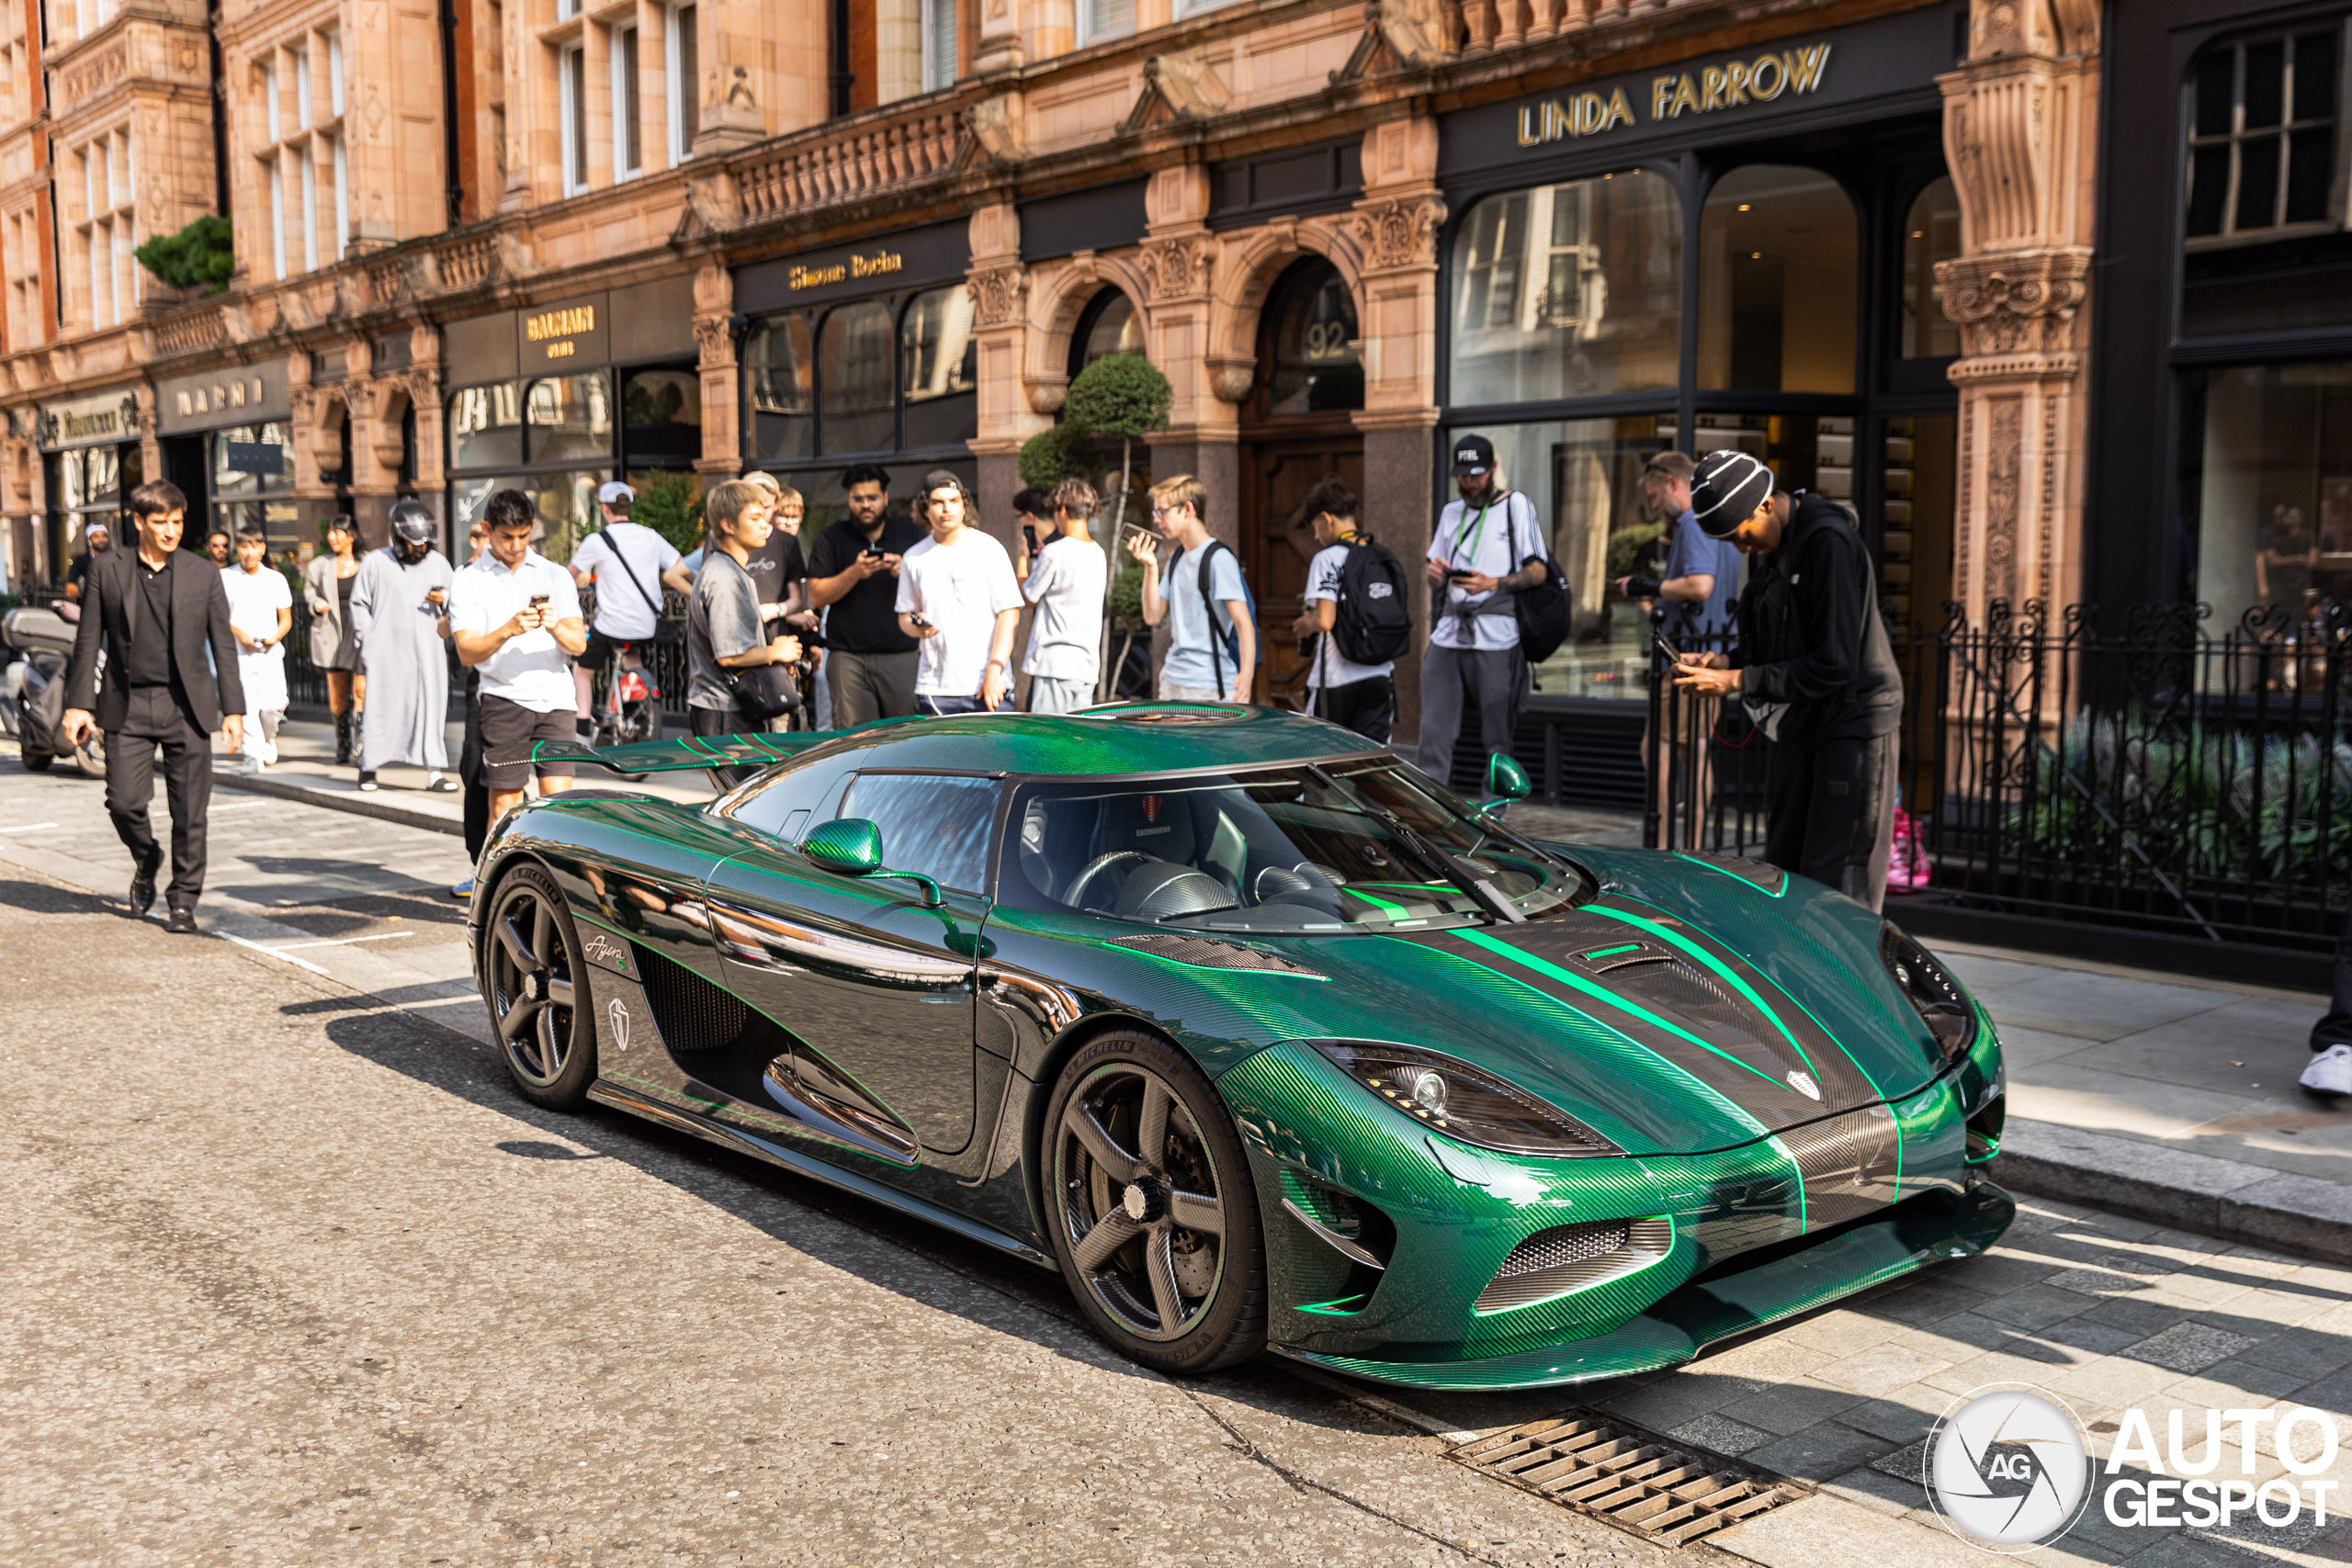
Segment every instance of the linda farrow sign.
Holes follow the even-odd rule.
[[[1658,74],[1649,81],[1646,107],[1651,124],[1774,101],[1785,95],[1810,96],[1822,86],[1833,46],[1825,40],[1685,72]],[[1617,85],[1605,96],[1593,90],[1518,107],[1518,143],[1523,147],[1596,135],[1637,124],[1624,87]]]

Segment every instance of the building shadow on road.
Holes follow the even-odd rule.
[[[126,905],[77,890],[34,882],[10,879],[0,881],[0,908],[43,915],[123,915],[126,911]]]

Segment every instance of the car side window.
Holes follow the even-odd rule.
[[[880,830],[884,863],[890,870],[921,873],[945,886],[974,893],[984,891],[988,847],[1001,784],[993,778],[912,773],[860,773],[853,781],[834,817],[872,820]]]

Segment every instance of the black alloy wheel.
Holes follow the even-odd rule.
[[[482,933],[490,950],[485,968],[486,999],[507,1066],[525,1097],[549,1109],[571,1110],[584,1104],[596,1070],[593,1005],[581,947],[565,903],[551,876],[537,866],[520,866],[502,878]]]
[[[1163,1372],[1199,1373],[1246,1359],[1263,1348],[1266,1327],[1266,1268],[1248,1159],[1229,1113],[1200,1069],[1179,1050],[1154,1036],[1123,1032],[1092,1040],[1074,1055],[1059,1077],[1046,1124],[1046,1186],[1054,1247],[1077,1301],[1100,1335],[1128,1356]]]

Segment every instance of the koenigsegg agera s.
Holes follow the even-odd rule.
[[[1503,798],[1475,805],[1340,728],[1261,708],[1136,703],[1063,717],[1001,715],[886,722],[849,731],[537,750],[600,760],[627,774],[732,764],[750,775],[702,807],[616,788],[554,795],[510,814],[483,852],[471,921],[481,989],[521,1092],[549,1108],[601,1100],[835,1184],[1059,1272],[1101,1335],[1136,1359],[1171,1372],[1224,1366],[1262,1349],[1396,1384],[1489,1389],[1579,1382],[1676,1364],[1718,1340],[1995,1242],[2014,1207],[1982,1172],[1998,1148],[2004,1077],[1992,1024],[1945,969],[1892,923],[1824,887],[1751,862],[1534,841],[1511,828]],[[1497,794],[1524,793],[1524,776],[1502,763]]]

